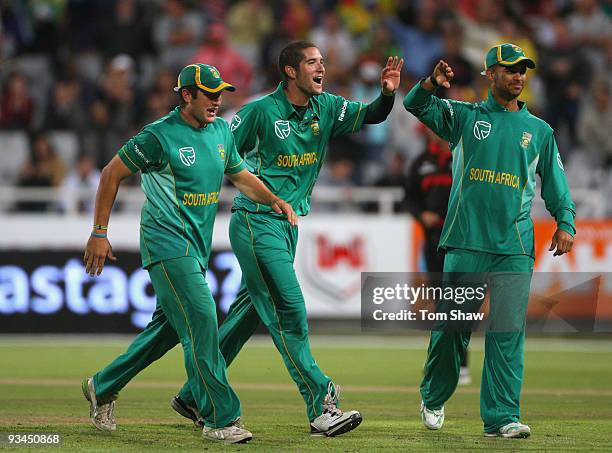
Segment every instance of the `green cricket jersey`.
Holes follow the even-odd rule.
[[[291,204],[297,214],[302,216],[307,215],[310,209],[311,194],[325,156],[328,142],[331,138],[359,130],[363,123],[367,106],[326,92],[312,97],[303,116],[290,104],[283,90],[283,81],[275,91],[243,106],[233,118],[231,125],[238,151],[245,159],[250,168],[274,194]],[[251,212],[272,212],[270,207],[252,201],[241,192],[234,200],[233,210],[245,210]]]
[[[143,268],[162,260],[186,256],[194,256],[205,270],[208,266],[214,221],[218,205],[218,199],[224,173],[236,173],[246,168],[243,159],[237,154],[233,136],[226,121],[220,118],[203,128],[194,128],[183,120],[178,107],[166,116],[146,126],[119,150],[119,157],[133,172],[142,171],[142,188],[146,196],[141,215],[140,245]]]
[[[533,227],[530,211],[536,185],[535,174],[541,177],[541,194],[548,210],[556,220],[558,227],[574,235],[575,210],[552,129],[546,122],[531,114],[524,103],[519,101],[519,110],[511,113],[498,103],[490,92],[486,102],[470,103],[438,98],[420,86],[420,81],[404,98],[404,107],[449,143],[453,154],[453,180],[448,210],[439,244],[440,248],[460,248],[498,254],[525,254],[535,258]]]

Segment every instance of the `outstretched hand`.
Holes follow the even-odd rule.
[[[396,56],[394,57],[389,57],[387,61],[386,66],[382,69],[381,74],[381,85],[383,94],[389,95],[396,91],[399,87],[400,83],[400,77],[401,71],[404,61]]]
[[[440,60],[435,67],[431,76],[433,78],[434,78],[437,84],[445,88],[450,88],[450,83],[453,79],[454,75],[452,68],[444,61]]]

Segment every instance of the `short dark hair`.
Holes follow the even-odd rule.
[[[287,80],[287,75],[285,72],[285,66],[290,66],[298,70],[300,63],[304,57],[303,50],[307,48],[315,47],[316,49],[317,46],[311,42],[305,41],[293,41],[282,49],[279,55],[278,63],[279,69],[283,79]]]
[[[179,107],[183,107],[187,104],[186,103],[182,95],[182,90],[185,89],[189,92],[194,99],[198,97],[198,92],[200,91],[198,87],[194,85],[188,85],[190,86],[185,86],[180,88],[178,92],[179,100]]]

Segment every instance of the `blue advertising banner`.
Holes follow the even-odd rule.
[[[5,251],[0,251],[0,333],[128,333],[140,331],[150,320],[156,304],[156,299],[147,271],[141,268],[140,254],[134,251],[114,251],[118,259],[113,265],[107,264],[99,277],[91,277],[85,273],[82,261],[82,251]],[[240,285],[241,272],[237,260],[230,250],[214,250],[211,255],[207,277],[210,289],[217,303],[219,319],[223,319]]]

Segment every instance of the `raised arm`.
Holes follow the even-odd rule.
[[[438,86],[449,88],[454,75],[451,67],[445,62],[440,60],[429,77],[417,83],[404,98],[403,104],[405,108],[438,135],[451,144],[451,150],[457,144],[461,133],[461,127],[465,111],[472,104],[448,99],[441,99],[433,95]]]
[[[399,88],[400,82],[401,71],[404,61],[396,56],[388,58],[386,65],[381,72],[381,93],[376,99],[367,106],[364,121],[365,124],[379,124],[387,118],[393,107],[395,96],[395,91]]]
[[[427,90],[433,92],[438,86],[442,86],[445,88],[450,88],[450,83],[454,77],[453,69],[443,60],[439,60],[434,69],[431,75],[424,80],[421,84],[422,87]]]

